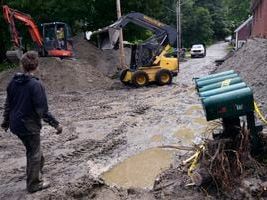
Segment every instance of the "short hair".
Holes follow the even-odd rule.
[[[34,51],[29,51],[24,54],[23,55],[21,59],[21,62],[23,70],[26,72],[34,71],[38,66],[39,62],[38,55],[38,53]]]

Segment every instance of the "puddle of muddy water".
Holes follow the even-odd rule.
[[[204,117],[199,117],[201,118],[197,118],[193,119],[193,122],[201,125],[206,126],[208,125],[208,123]]]
[[[189,128],[185,127],[180,129],[176,132],[175,132],[173,136],[176,138],[179,138],[177,139],[181,140],[182,144],[191,144],[195,138],[195,135],[193,130]]]
[[[190,107],[189,107],[186,112],[185,115],[191,115],[198,111],[201,111],[202,109],[203,108],[199,105],[194,105]]]
[[[157,148],[152,148],[154,149],[149,149],[134,156],[127,159],[110,170],[102,174],[102,178],[105,182],[107,184],[112,186],[116,186],[124,188],[129,188],[133,187],[134,188],[151,189],[157,176],[163,171],[169,168],[173,161],[172,157],[173,157],[174,150],[168,150]]]

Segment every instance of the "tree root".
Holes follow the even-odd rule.
[[[261,164],[256,161],[251,155],[250,142],[250,135],[248,130],[246,130],[244,124],[239,134],[233,138],[222,139],[216,140],[206,140],[204,144],[205,148],[204,147],[202,151],[198,161],[198,166],[192,171],[191,176],[192,181],[198,186],[202,186],[213,184],[217,189],[217,191],[228,191],[235,187],[240,181],[241,177],[253,172],[258,171],[260,172],[262,168]]]

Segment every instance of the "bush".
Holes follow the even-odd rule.
[[[5,70],[11,69],[17,67],[17,65],[6,62],[2,63],[0,63],[0,72],[4,71]]]

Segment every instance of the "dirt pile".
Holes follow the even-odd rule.
[[[105,75],[111,77],[118,71],[118,67],[120,67],[119,52],[118,50],[104,50],[106,51],[101,50],[95,46],[91,43],[85,40],[82,35],[79,35],[74,38],[75,50],[76,55],[77,59],[81,59],[86,61],[97,68],[100,71]],[[131,51],[129,48],[125,48],[126,65],[130,63],[130,55]]]
[[[39,70],[36,75],[41,79],[45,86],[48,91],[53,92],[79,91],[83,91],[95,89],[106,88],[112,84],[112,80],[108,78],[104,75],[98,70],[87,62],[83,60],[62,60],[58,58],[40,58]],[[15,73],[21,70],[17,68],[1,73],[0,76],[0,90],[3,91]]]
[[[267,94],[266,96],[267,86],[266,82],[267,80],[267,39],[262,39],[257,38],[255,39],[251,39],[239,50],[230,58],[224,62],[224,64],[218,67],[217,72],[232,69],[241,74],[240,75],[249,86],[251,86],[253,90],[255,100],[261,104],[263,112],[266,114],[267,112]]]
[[[79,35],[74,38],[74,47],[75,59],[64,59],[62,60],[58,58],[40,58],[39,72],[36,75],[42,80],[48,91],[52,92],[81,91],[86,91],[90,90],[108,88],[112,85],[114,81],[109,78],[113,76],[118,72],[117,68],[119,67],[119,52],[114,50],[103,51],[99,49],[90,43],[85,40],[82,35]],[[0,74],[0,91],[5,90],[8,83],[15,73],[21,70],[17,68],[7,71]],[[129,58],[130,52],[128,49],[126,52],[126,57]]]
[[[83,60],[62,60],[55,58],[41,58],[40,71],[38,75],[45,84],[49,91],[83,91],[88,90],[105,88],[109,87],[113,82],[103,74],[92,65],[87,62]]]

